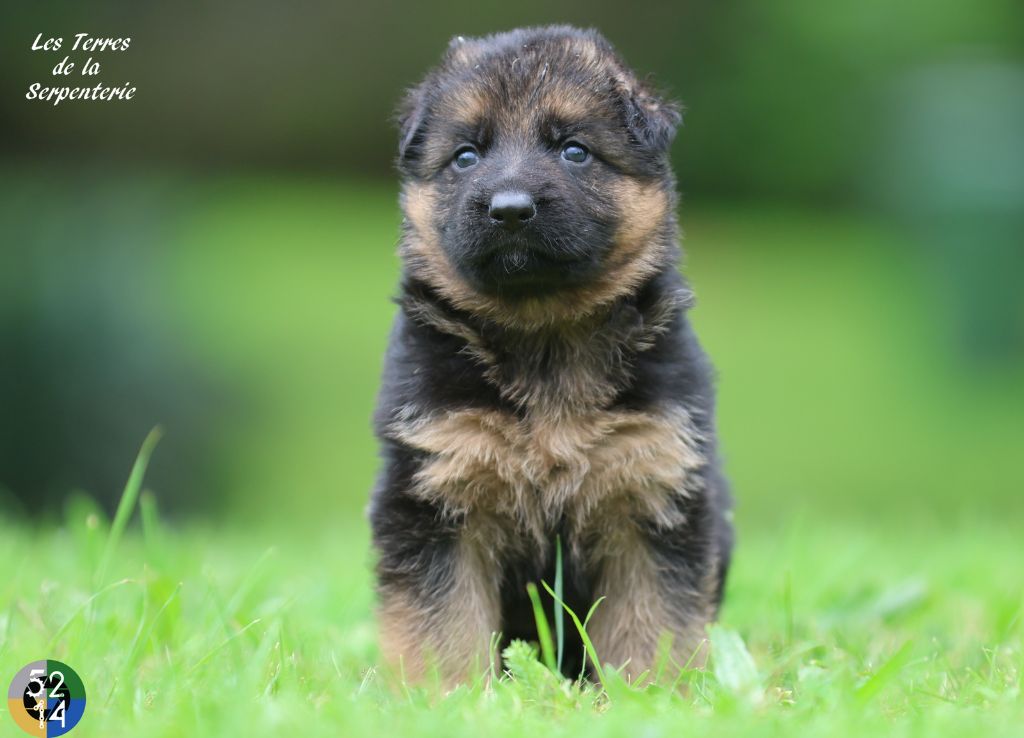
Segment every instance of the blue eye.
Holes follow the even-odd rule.
[[[585,147],[577,143],[568,143],[563,148],[561,153],[562,157],[568,161],[575,163],[582,163],[587,160],[589,153]]]
[[[478,163],[480,156],[473,148],[463,148],[456,153],[454,160],[456,167],[463,169],[471,167]]]

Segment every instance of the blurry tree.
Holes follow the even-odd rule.
[[[903,220],[916,233],[923,246],[924,271],[936,277],[939,295],[935,309],[943,315],[949,334],[965,355],[979,362],[1008,361],[1024,357],[1024,69],[1024,65],[996,62],[978,55],[954,58],[910,72],[896,81],[886,108],[891,122],[882,132],[875,161],[866,178],[880,203]]]
[[[0,219],[4,226],[4,244],[0,251],[0,502],[11,503],[33,516],[60,514],[58,501],[74,489],[84,490],[111,510],[116,504],[140,444],[151,428],[160,423],[166,432],[146,478],[165,509],[179,510],[219,504],[221,436],[227,432],[225,407],[237,393],[194,360],[159,313],[166,300],[153,256],[170,208],[161,186],[126,188],[85,173],[75,183],[14,177],[0,189]]]
[[[841,200],[850,193],[870,141],[865,135],[882,113],[871,104],[875,94],[908,67],[940,58],[965,43],[1019,58],[1024,51],[1024,5],[1017,0],[936,3],[929,0],[847,0],[825,4],[812,0],[682,3],[567,0],[556,5],[538,0],[486,6],[459,0],[439,5],[400,0],[372,4],[315,0],[297,6],[262,0],[196,4],[98,2],[87,4],[22,3],[0,23],[0,145],[10,153],[89,153],[126,161],[318,169],[340,174],[389,176],[395,136],[388,119],[401,92],[435,63],[453,34],[477,35],[529,24],[564,22],[601,29],[633,64],[686,104],[689,116],[676,148],[684,191],[705,197],[758,197],[819,203]],[[29,82],[47,80],[57,55],[28,51],[39,30],[67,35],[84,29],[98,35],[127,35],[133,38],[129,52],[104,55],[103,78],[114,84],[129,80],[140,88],[131,104],[74,104],[40,115],[40,103],[23,100]]]

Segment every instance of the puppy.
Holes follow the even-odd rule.
[[[437,668],[449,683],[482,675],[495,656],[489,649],[513,638],[537,639],[535,621],[525,586],[554,579],[556,539],[563,553],[564,599],[581,617],[602,597],[587,628],[600,659],[637,677],[667,651],[677,665],[691,663],[720,601],[732,544],[728,495],[717,461],[711,369],[685,316],[693,297],[678,272],[675,182],[667,156],[680,113],[638,80],[599,33],[561,26],[518,30],[478,39],[454,38],[440,65],[409,93],[400,111],[403,229],[399,249],[403,267],[399,306],[388,348],[375,423],[384,465],[369,508],[377,566],[382,654],[410,680]],[[589,666],[579,642],[569,642],[562,671],[573,677]]]

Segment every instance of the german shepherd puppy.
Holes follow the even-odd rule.
[[[603,663],[623,666],[634,679],[667,653],[681,666],[700,650],[706,624],[716,616],[732,545],[728,495],[717,460],[711,370],[686,317],[693,296],[678,273],[677,195],[667,153],[681,115],[636,77],[599,33],[560,26],[517,30],[480,39],[454,38],[441,64],[407,95],[400,112],[403,229],[399,248],[403,269],[399,307],[387,353],[375,425],[385,462],[369,508],[377,562],[380,633],[384,658],[412,680],[436,666],[448,683],[483,674],[500,639],[538,637],[525,585],[554,579],[556,540],[563,553],[564,601],[582,616],[601,597],[587,630]],[[567,648],[563,672],[574,677],[589,666],[578,642]]]

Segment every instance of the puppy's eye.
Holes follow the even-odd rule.
[[[561,154],[562,158],[573,163],[582,163],[586,161],[589,155],[589,151],[583,145],[573,142],[569,142],[563,148]]]
[[[471,147],[463,147],[456,152],[454,159],[455,166],[460,169],[465,169],[473,166],[478,163],[480,157],[477,151]]]

